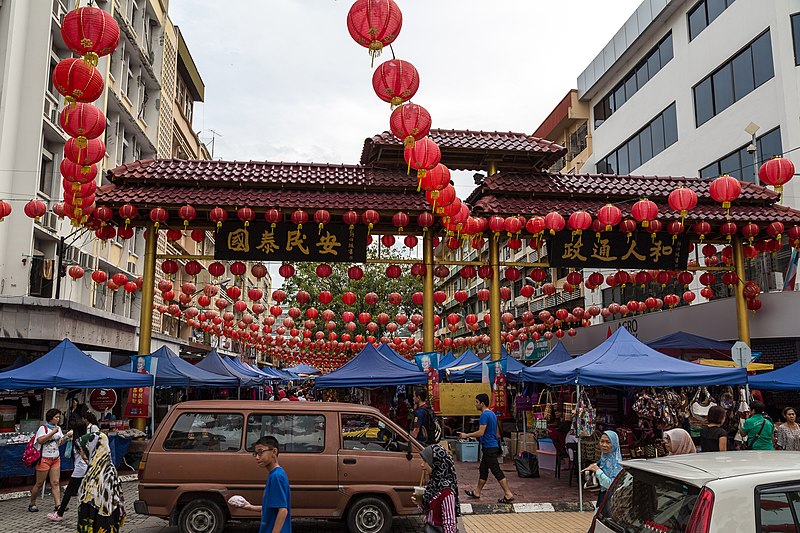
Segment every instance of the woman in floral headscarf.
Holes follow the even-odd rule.
[[[420,452],[423,461],[422,466],[430,478],[420,503],[413,496],[412,499],[426,515],[426,532],[447,533],[458,533],[457,517],[461,514],[458,495],[457,479],[453,460],[441,446],[435,445],[429,445]]]
[[[597,507],[599,509],[607,491],[614,479],[623,467],[619,464],[622,460],[618,436],[615,431],[608,430],[604,432],[599,441],[599,445],[601,452],[601,457],[597,462],[588,466],[582,471],[594,471],[601,488],[598,496]]]
[[[121,484],[115,467],[112,462],[108,438],[103,432],[92,432],[87,434],[80,439],[80,448],[86,457],[89,467],[80,488],[79,496],[81,501],[78,513],[78,522],[77,533],[118,533],[125,521],[125,514]]]

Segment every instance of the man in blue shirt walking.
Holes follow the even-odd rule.
[[[458,433],[461,439],[473,437],[478,437],[482,448],[482,456],[479,471],[479,480],[475,491],[465,490],[466,495],[475,499],[480,498],[481,492],[488,479],[488,474],[490,470],[501,486],[504,492],[504,497],[498,500],[498,503],[512,503],[514,498],[505,475],[499,465],[498,459],[502,453],[499,437],[499,429],[496,415],[489,408],[489,396],[483,393],[476,396],[476,409],[481,412],[478,431],[470,433]]]
[[[291,533],[290,488],[288,477],[278,462],[279,450],[279,444],[276,438],[272,436],[263,436],[256,442],[253,454],[259,466],[267,469],[269,473],[264,492],[261,506],[257,506],[246,503],[243,508],[261,513],[261,519],[259,533]]]

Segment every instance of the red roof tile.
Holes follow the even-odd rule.
[[[428,137],[438,144],[442,152],[442,162],[452,169],[467,170],[478,170],[485,169],[487,160],[498,161],[498,168],[538,170],[547,167],[566,153],[566,149],[546,139],[542,139],[523,133],[432,129]],[[403,164],[402,152],[403,148],[402,142],[388,131],[379,134],[365,140],[361,158],[361,164],[380,163],[387,163]]]
[[[122,165],[108,172],[109,179],[114,183],[143,181],[176,184],[197,185],[240,186],[245,185],[249,188],[285,188],[289,183],[292,188],[350,188],[355,187],[400,189],[417,187],[416,175],[398,171],[357,165],[335,165],[331,164],[221,161],[165,159],[148,159]]]

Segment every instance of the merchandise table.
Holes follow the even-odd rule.
[[[22,457],[27,443],[22,444],[13,444],[0,446],[0,478],[31,476],[35,476],[35,469],[26,467],[22,463]],[[109,435],[109,442],[113,464],[118,467],[122,461],[132,441],[131,437],[121,437],[117,435]],[[66,443],[60,447],[61,459],[61,471],[69,471],[73,469],[73,458],[68,459],[64,458],[64,454]]]

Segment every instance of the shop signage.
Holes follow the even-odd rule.
[[[112,389],[93,389],[89,396],[89,404],[94,410],[102,413],[103,412],[113,409],[117,402],[117,393]]]
[[[529,339],[524,346],[524,360],[529,361],[536,361],[542,358],[549,353],[549,344],[547,340],[534,341]]]
[[[368,228],[363,225],[350,226],[339,224],[324,225],[321,230],[317,224],[309,223],[299,228],[296,224],[287,223],[271,224],[265,221],[251,222],[246,228],[240,221],[223,223],[217,234],[215,245],[215,260],[272,261],[353,262],[364,262],[366,258],[367,236]]]
[[[580,268],[587,267],[617,269],[625,268],[632,269],[657,269],[662,270],[685,269],[688,263],[689,245],[688,236],[684,234],[673,240],[673,236],[664,232],[652,234],[645,232],[636,232],[629,237],[625,234],[617,231],[598,234],[593,231],[583,231],[579,236],[567,231],[555,233],[548,243],[548,254],[551,267],[571,267]]]

